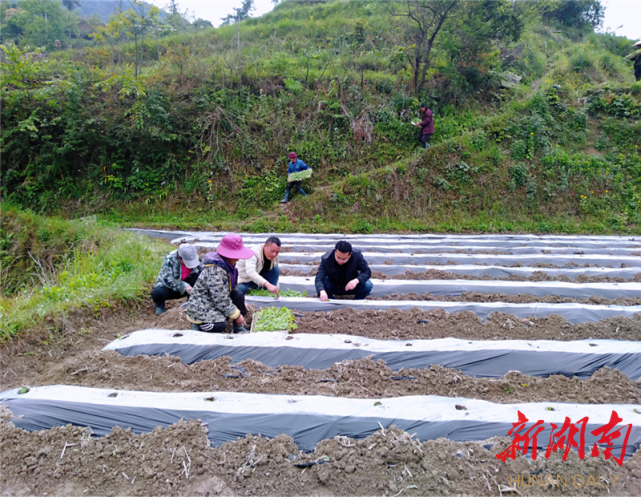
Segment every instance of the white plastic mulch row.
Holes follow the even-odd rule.
[[[584,254],[593,255],[597,254],[614,255],[630,255],[641,252],[641,246],[629,248],[594,248],[580,249],[572,247],[555,247],[551,246],[539,247],[526,246],[522,247],[489,247],[481,245],[429,245],[407,244],[378,244],[365,241],[360,241],[353,246],[365,252],[395,253],[441,252],[446,253],[456,253],[462,251],[483,251],[494,250],[516,255],[545,253],[550,254]],[[295,252],[323,251],[323,253],[334,249],[335,244],[329,243],[297,243],[290,240],[282,239],[282,247]],[[220,241],[205,241],[201,240],[190,242],[198,249],[215,249]],[[243,240],[245,244],[250,245],[264,243],[264,241]],[[284,256],[290,252],[283,252]]]
[[[641,246],[641,237],[617,236],[607,237],[577,236],[554,236],[518,235],[426,235],[362,234],[314,234],[292,233],[266,233],[262,234],[246,233],[240,233],[244,240],[260,243],[264,242],[268,236],[276,236],[282,239],[299,243],[330,243],[334,241],[342,240],[386,244],[395,243],[418,244],[452,244],[457,245],[475,243],[487,246],[543,246],[548,245],[573,247],[616,247]],[[196,240],[205,241],[218,241],[228,233],[215,234],[204,232],[194,232],[187,234],[177,231],[162,232],[151,230],[134,230],[142,234],[148,234],[168,239],[173,243],[191,242]]]
[[[493,312],[499,312],[513,315],[519,318],[541,317],[553,314],[560,315],[572,323],[579,323],[599,321],[611,317],[618,316],[633,318],[635,314],[641,313],[641,306],[596,305],[571,303],[559,304],[534,303],[530,304],[516,304],[497,302],[480,303],[472,302],[427,301],[353,300],[334,300],[327,302],[322,302],[317,298],[297,298],[293,297],[276,299],[268,297],[256,297],[248,296],[246,301],[258,307],[286,307],[290,309],[306,312],[328,312],[340,309],[373,310],[409,310],[415,308],[423,310],[433,310],[442,309],[451,313],[466,311],[473,312],[484,321]]]
[[[584,283],[580,284],[555,281],[534,282],[530,281],[443,280],[400,280],[396,279],[382,280],[372,279],[373,287],[371,297],[380,297],[384,295],[418,293],[418,294],[429,293],[435,296],[461,296],[464,292],[495,293],[510,295],[525,294],[543,297],[549,295],[573,298],[588,298],[593,295],[612,299],[641,297],[641,283],[634,282],[612,283]],[[281,289],[298,291],[313,295],[317,294],[314,282],[315,277],[295,276],[280,276],[279,285]]]
[[[503,235],[493,234],[476,235],[438,234],[339,234],[281,233],[240,233],[244,239],[252,239],[263,241],[270,236],[300,240],[316,241],[321,240],[383,240],[387,242],[402,241],[420,242],[447,241],[474,241],[491,243],[498,242],[502,243],[509,242],[526,244],[541,243],[570,244],[574,242],[578,246],[586,246],[591,243],[613,246],[617,244],[641,244],[641,236],[611,236],[589,235],[559,235],[507,234]],[[218,240],[230,232],[187,231],[171,230],[151,230],[134,228],[129,230],[143,234],[176,241],[202,239]]]
[[[588,378],[597,370],[605,366],[618,370],[635,380],[641,379],[641,342],[611,340],[557,341],[526,341],[520,340],[490,341],[472,341],[449,338],[444,339],[395,341],[370,339],[346,334],[321,335],[315,334],[254,333],[246,335],[211,334],[187,330],[183,331],[150,329],[132,333],[114,341],[106,346],[103,350],[114,350],[126,356],[148,355],[157,356],[170,355],[179,357],[186,364],[229,356],[234,364],[250,358],[273,368],[281,366],[301,366],[307,369],[326,369],[343,360],[356,360],[369,356],[376,360],[383,360],[390,369],[397,370],[404,368],[429,368],[432,364],[455,369],[474,377],[500,377],[513,370],[532,376],[564,375],[571,377]]]
[[[369,266],[372,271],[377,271],[390,276],[404,274],[409,271],[417,273],[433,270],[478,277],[487,276],[495,278],[505,278],[513,275],[527,277],[537,272],[543,272],[552,277],[563,276],[573,279],[580,275],[591,277],[606,277],[630,279],[641,272],[641,268],[605,268],[601,267],[581,268],[548,268],[526,267],[489,266],[471,265],[405,265],[373,264]],[[319,266],[312,264],[298,264],[280,263],[281,269],[286,268],[293,271],[308,273]]]
[[[635,405],[599,405],[554,403],[496,404],[479,400],[430,396],[421,396],[375,399],[354,399],[319,396],[301,396],[231,393],[226,392],[158,393],[123,391],[67,386],[36,387],[22,395],[15,389],[0,393],[0,399],[14,414],[13,422],[18,427],[32,432],[70,424],[90,427],[95,435],[104,436],[117,426],[139,433],[150,432],[158,426],[166,427],[181,420],[198,419],[207,424],[209,438],[214,447],[250,434],[274,437],[283,434],[291,436],[302,450],[313,450],[318,442],[338,435],[362,439],[383,428],[393,425],[414,434],[422,441],[445,437],[456,442],[479,441],[496,436],[506,436],[518,419],[519,410],[530,420],[529,426],[543,419],[545,430],[538,435],[539,450],[544,450],[550,438],[551,422],[561,427],[567,416],[574,422],[588,416],[585,438],[586,447],[590,448],[598,439],[590,432],[608,423],[614,410],[623,420],[622,425],[630,424],[625,455],[630,456],[637,450],[641,441],[641,417],[634,412]],[[612,439],[614,457],[621,457],[623,437],[622,437]],[[628,426],[621,426],[623,434],[627,434]]]

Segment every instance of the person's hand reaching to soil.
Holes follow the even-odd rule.
[[[323,290],[320,293],[320,298],[321,302],[326,302],[329,300],[328,297],[327,293]]]
[[[235,321],[238,325],[243,326],[246,324],[244,317],[241,314]]]
[[[279,295],[279,291],[278,287],[268,282],[265,284],[265,288],[271,293],[273,294],[275,293],[278,297]]]
[[[350,281],[349,281],[345,288],[346,291],[350,291],[354,289],[359,284],[359,280],[356,278]]]

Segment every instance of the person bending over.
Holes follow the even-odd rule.
[[[194,246],[187,244],[183,244],[177,249],[167,254],[162,264],[157,280],[151,293],[151,297],[155,305],[155,314],[158,315],[165,313],[165,304],[167,300],[178,299],[190,294],[203,268],[201,261]]]
[[[371,280],[371,271],[360,250],[352,249],[351,244],[345,241],[339,241],[336,245],[334,250],[330,251],[323,255],[315,280],[315,285],[321,301],[325,302],[336,295],[354,295],[355,300],[364,299],[369,295],[373,287]]]
[[[254,255],[249,259],[239,261],[237,265],[239,274],[238,283],[238,289],[241,293],[246,294],[252,289],[266,288],[270,293],[279,295],[278,281],[280,273],[279,262],[279,254],[281,247],[281,242],[279,238],[272,236],[267,239],[265,243],[257,247],[253,248]]]
[[[235,234],[227,234],[221,241],[215,252],[208,252],[203,259],[204,268],[193,289],[188,303],[187,316],[194,330],[221,333],[227,328],[227,319],[233,320],[233,333],[246,333],[249,331],[244,327],[247,310],[245,306],[244,296],[236,287],[238,279],[238,272],[236,265],[239,259],[249,259],[254,255],[253,251],[243,245],[242,236]]]

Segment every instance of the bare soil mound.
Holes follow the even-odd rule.
[[[280,436],[273,439],[249,435],[215,449],[209,446],[206,428],[196,421],[183,422],[140,435],[117,428],[103,438],[93,438],[87,429],[69,426],[31,433],[18,429],[9,421],[0,423],[3,456],[0,462],[0,493],[10,496],[47,495],[222,495],[312,495],[316,496],[361,495],[507,495],[547,495],[551,492],[576,495],[641,495],[641,453],[637,453],[620,467],[611,459],[606,461],[602,455],[582,461],[573,450],[565,462],[561,452],[555,452],[546,460],[541,453],[535,462],[521,456],[501,462],[496,456],[508,447],[510,438],[496,438],[481,442],[456,443],[443,439],[421,443],[407,433],[395,428],[380,430],[363,440],[339,437],[321,442],[313,453],[302,453],[290,437]]]
[[[499,380],[467,376],[456,370],[434,365],[427,369],[404,369],[392,371],[382,362],[366,358],[355,361],[344,361],[324,370],[308,370],[298,366],[283,366],[271,368],[250,359],[232,366],[229,357],[183,365],[177,357],[123,356],[114,351],[102,352],[92,351],[47,365],[41,373],[25,371],[19,381],[8,381],[6,388],[12,387],[57,384],[116,389],[175,392],[193,391],[204,392],[223,391],[299,395],[323,395],[356,398],[374,398],[419,395],[434,395],[472,398],[501,403],[556,401],[560,402],[583,403],[641,404],[641,382],[634,381],[618,371],[603,367],[586,380],[556,375],[545,378],[533,377],[512,371]]]
[[[515,295],[495,293],[464,292],[459,296],[435,296],[430,293],[391,294],[380,297],[367,297],[368,300],[404,300],[427,301],[472,302],[492,302],[515,303],[577,303],[593,305],[609,305],[632,306],[641,305],[641,298],[636,297],[630,298],[619,298],[613,299],[597,296],[591,296],[588,298],[580,298],[562,297],[555,295],[538,296],[527,294],[515,294]]]
[[[378,339],[397,340],[447,338],[452,337],[461,339],[480,340],[523,339],[530,340],[543,339],[568,341],[573,340],[596,339],[640,340],[641,336],[641,314],[635,315],[635,319],[620,317],[612,317],[596,322],[573,324],[561,316],[555,315],[529,319],[521,319],[511,315],[497,312],[491,313],[485,323],[473,312],[449,313],[442,309],[437,309],[428,311],[415,308],[411,310],[365,310],[343,309],[327,312],[312,312],[302,313],[296,320],[298,327],[297,332],[306,333],[342,333]]]

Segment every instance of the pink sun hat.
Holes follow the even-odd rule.
[[[254,252],[243,245],[243,241],[241,235],[230,233],[223,237],[216,250],[217,253],[224,257],[232,259],[249,259],[254,256]]]

